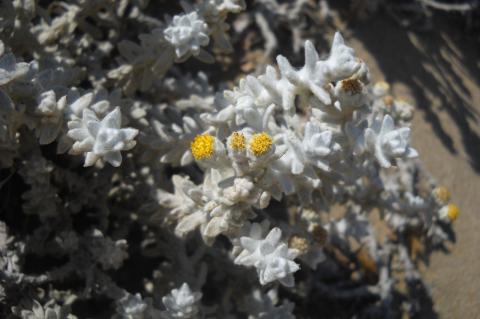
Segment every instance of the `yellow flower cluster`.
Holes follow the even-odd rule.
[[[253,135],[250,141],[249,146],[250,149],[254,155],[258,157],[263,155],[267,153],[270,149],[273,143],[273,140],[267,133],[263,132],[262,133],[258,133]]]
[[[214,151],[215,137],[209,134],[203,134],[201,135],[197,135],[191,143],[191,150],[193,157],[197,160],[202,160],[208,158],[210,158],[214,153]]]
[[[460,213],[460,211],[458,207],[454,204],[448,204],[447,209],[447,214],[448,218],[452,221],[455,221],[458,217]]]
[[[193,157],[197,160],[203,160],[212,157],[215,151],[215,137],[207,133],[205,134],[197,135],[191,143],[190,147]],[[273,140],[270,135],[264,132],[253,134],[248,144],[250,151],[257,157],[264,155],[270,150],[273,144]],[[238,151],[246,150],[247,144],[245,136],[240,132],[233,132],[229,140],[229,145],[233,150]]]
[[[233,150],[237,151],[241,151],[245,149],[246,145],[246,140],[244,135],[240,132],[234,132],[230,137],[230,146]]]

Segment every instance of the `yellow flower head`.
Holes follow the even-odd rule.
[[[261,133],[257,133],[253,135],[250,141],[249,146],[250,150],[252,151],[254,155],[258,157],[263,155],[267,153],[271,148],[273,141],[271,137],[267,134],[267,133],[263,132]]]
[[[444,203],[448,202],[450,198],[450,194],[447,188],[443,186],[438,186],[440,187],[436,187],[433,191],[433,194],[436,199],[441,202]]]
[[[229,143],[231,148],[236,151],[241,151],[245,149],[246,147],[246,140],[244,135],[240,132],[233,132],[231,136],[230,137],[230,143]]]
[[[447,211],[447,215],[448,217],[451,221],[455,221],[458,217],[460,213],[460,211],[458,207],[454,204],[448,204]]]
[[[197,135],[191,143],[191,150],[193,157],[197,160],[202,160],[208,158],[210,158],[214,153],[214,151],[215,137],[209,134],[203,134],[201,135]]]

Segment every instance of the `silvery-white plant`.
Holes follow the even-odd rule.
[[[198,17],[197,12],[192,12],[187,14],[174,16],[169,26],[164,31],[165,38],[175,49],[175,54],[178,59],[189,53],[196,55],[198,55],[202,46],[206,46],[209,42],[209,38],[207,33],[208,27],[206,23]]]
[[[32,318],[73,318],[92,308],[97,317],[130,318],[301,318],[313,297],[337,303],[366,301],[355,315],[392,317],[395,313],[397,270],[402,270],[408,287],[423,286],[410,245],[421,240],[429,247],[440,247],[451,238],[450,224],[458,217],[459,208],[451,202],[448,188],[436,185],[417,159],[417,151],[410,146],[410,124],[414,108],[405,101],[392,97],[386,82],[372,84],[367,66],[336,32],[327,57],[317,53],[313,42],[302,38],[306,23],[297,23],[310,7],[306,1],[259,1],[260,11],[236,15],[247,8],[240,0],[211,0],[175,3],[163,0],[158,8],[145,0],[121,0],[113,7],[111,0],[56,2],[46,8],[42,2],[25,1],[2,4],[0,65],[0,193],[2,212],[0,226],[0,301],[7,304],[0,316]],[[202,65],[200,73],[193,64],[178,65],[192,57],[204,62],[221,64],[223,53],[232,51],[253,18],[266,39],[267,56],[281,43],[275,34],[274,12],[291,26],[296,49],[305,48],[304,65],[294,66],[290,57],[277,56],[275,65],[257,66],[264,71],[242,77],[236,85],[219,80],[210,70],[218,65]],[[407,292],[402,306],[414,312],[416,295]],[[380,241],[372,215],[390,232]],[[43,266],[32,270],[36,262]]]
[[[134,139],[138,133],[138,130],[131,128],[121,128],[121,113],[118,107],[117,107],[102,119],[98,119],[94,111],[84,108],[81,120],[75,120],[68,123],[69,130],[67,135],[75,141],[72,147],[72,153],[86,153],[85,166],[90,166],[96,163],[100,158],[114,166],[120,166],[122,159],[120,151],[124,151],[132,149],[135,145]]]
[[[42,306],[38,301],[34,300],[33,305],[31,310],[22,310],[19,315],[24,319],[74,319],[78,317],[72,315],[65,311],[62,307],[55,303],[55,300],[51,300]]]
[[[184,283],[180,288],[172,290],[169,295],[163,297],[162,300],[167,310],[163,312],[162,317],[167,318],[190,319],[199,317],[199,310],[198,301],[201,299],[202,295],[201,293],[192,291],[187,283]]]
[[[278,292],[274,289],[272,289],[267,292],[263,293],[259,290],[254,290],[251,295],[247,297],[245,303],[244,307],[249,309],[250,313],[248,317],[250,319],[271,319],[275,318],[282,319],[291,319],[295,318],[292,312],[294,308],[294,304],[286,300],[280,305],[276,305],[278,302]]]
[[[150,34],[143,34],[139,36],[141,44],[139,45],[131,41],[120,41],[118,48],[123,58],[118,61],[122,64],[109,72],[108,77],[121,82],[125,93],[130,94],[137,90],[146,91],[151,89],[155,81],[165,75],[175,62],[180,63],[192,56],[206,63],[214,63],[214,57],[203,48],[210,43],[210,36],[214,41],[214,46],[222,50],[231,51],[232,47],[229,42],[227,32],[228,26],[225,22],[228,13],[237,13],[245,8],[243,0],[224,1],[220,0],[208,0],[191,7],[187,2],[181,2],[186,13],[177,15],[172,18],[167,16],[167,23],[158,23],[160,26],[151,30]]]
[[[252,224],[249,236],[240,237],[240,244],[243,249],[235,260],[236,264],[247,266],[254,266],[257,270],[260,283],[264,285],[278,279],[283,284],[287,286],[293,286],[294,282],[293,273],[299,269],[299,265],[292,260],[300,253],[293,249],[288,248],[287,244],[280,242],[282,233],[280,229],[274,227],[262,240],[262,231],[259,224]]]

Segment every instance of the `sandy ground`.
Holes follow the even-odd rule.
[[[441,184],[447,186],[451,191],[453,201],[457,203],[462,212],[454,227],[456,234],[456,242],[448,247],[449,252],[439,252],[432,255],[425,271],[425,278],[430,287],[434,302],[434,314],[427,316],[433,318],[480,318],[480,124],[480,44],[473,39],[459,33],[458,29],[446,23],[440,23],[433,32],[421,32],[401,27],[389,17],[380,14],[366,21],[347,24],[343,21],[352,21],[345,17],[336,19],[335,24],[352,47],[356,50],[358,56],[366,61],[371,70],[373,81],[384,80],[392,84],[394,96],[405,98],[416,106],[416,112],[413,124],[413,145],[420,152],[424,165]],[[327,36],[333,38],[333,32]]]

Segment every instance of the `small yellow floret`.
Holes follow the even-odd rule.
[[[433,192],[434,192],[434,197],[435,195],[436,199],[443,203],[444,203],[448,202],[450,198],[450,194],[447,188],[443,186],[438,186],[440,187],[436,187]]]
[[[454,204],[449,204],[448,207],[447,213],[448,217],[451,221],[455,221],[458,217],[460,213],[460,211],[458,207]]]
[[[246,141],[245,137],[242,133],[238,132],[235,132],[231,135],[230,140],[230,146],[233,150],[237,151],[241,151],[245,149],[246,147]]]
[[[271,137],[267,134],[267,133],[263,132],[262,133],[258,133],[253,135],[250,141],[249,146],[250,149],[256,157],[261,156],[267,153],[270,149],[272,145],[273,141]]]
[[[192,154],[196,160],[200,160],[205,159],[210,157],[214,154],[214,150],[215,138],[209,134],[203,134],[201,135],[197,135],[191,143],[191,150]]]

